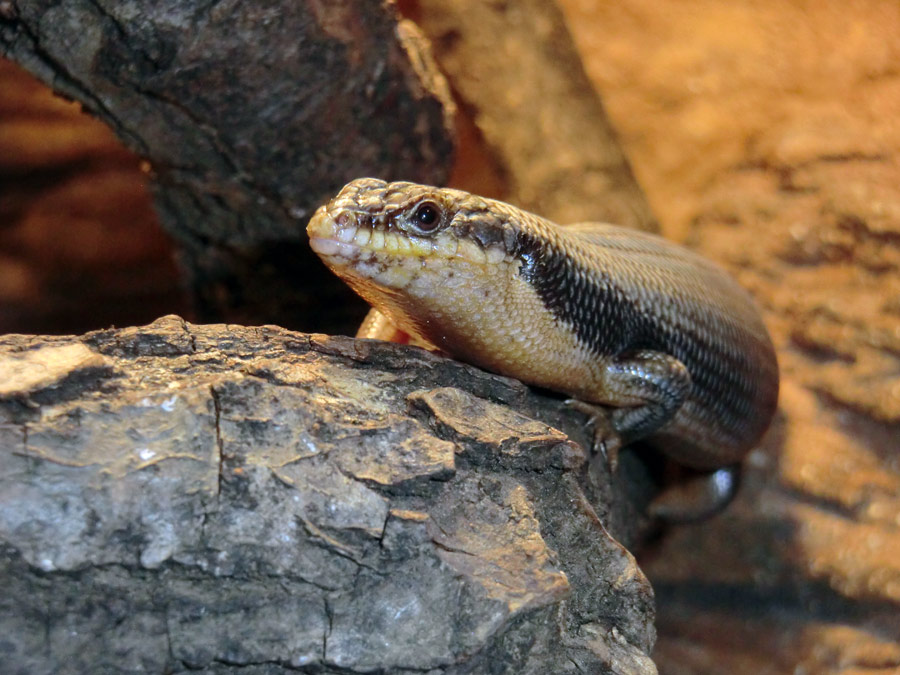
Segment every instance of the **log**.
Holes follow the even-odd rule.
[[[6,672],[51,673],[112,672],[507,673],[653,673],[653,592],[623,542],[633,541],[640,525],[642,464],[625,452],[615,481],[587,457],[582,422],[558,400],[531,392],[521,384],[409,346],[296,333],[275,326],[193,325],[171,315],[144,327],[97,331],[78,337],[0,337],[0,545],[0,659]]]
[[[124,143],[144,159],[163,226],[178,241],[198,317],[255,323],[266,321],[292,326],[312,313],[323,296],[332,300],[324,306],[349,325],[363,316],[364,306],[336,281],[325,281],[312,293],[312,281],[325,278],[324,270],[306,246],[304,225],[315,208],[350,179],[365,175],[442,184],[453,159],[452,104],[445,81],[433,65],[425,43],[411,22],[400,20],[392,4],[360,1],[295,3],[272,0],[261,3],[179,1],[156,5],[132,5],[81,0],[68,1],[30,0],[4,3],[0,23],[0,54],[17,62],[109,125]]]
[[[656,232],[659,226],[624,153],[597,91],[588,79],[562,13],[554,0],[522,0],[518,2],[459,3],[452,0],[418,0],[407,10],[431,41],[436,59],[448,79],[481,143],[481,154],[467,160],[453,175],[462,188],[481,194],[487,192],[563,224],[588,221],[610,222]],[[493,170],[494,182],[484,165]]]

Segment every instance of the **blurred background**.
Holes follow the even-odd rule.
[[[175,261],[172,243],[157,222],[139,158],[124,148],[105,124],[81,112],[81,105],[56,97],[50,89],[10,61],[0,58],[0,333],[76,334],[105,326],[141,324],[167,313],[183,313],[188,309]]]

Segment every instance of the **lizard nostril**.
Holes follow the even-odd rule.
[[[345,211],[346,212],[342,212],[334,219],[336,224],[340,227],[345,227],[350,224],[350,218],[349,214]]]

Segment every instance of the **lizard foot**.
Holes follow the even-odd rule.
[[[615,430],[608,408],[592,404],[576,399],[566,399],[565,405],[587,416],[588,420],[588,426],[592,429],[593,437],[592,449],[597,456],[603,457],[607,464],[611,473],[615,473],[618,466],[619,453],[623,445],[622,436]]]

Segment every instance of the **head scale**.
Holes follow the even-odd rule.
[[[408,182],[388,182],[371,178],[362,178],[347,184],[325,208],[341,223],[353,218],[361,226],[393,231],[414,237],[432,237],[447,229],[454,237],[471,241],[483,249],[501,247],[507,255],[519,257],[528,238],[520,226],[522,212],[511,206],[457,190],[427,186]]]

